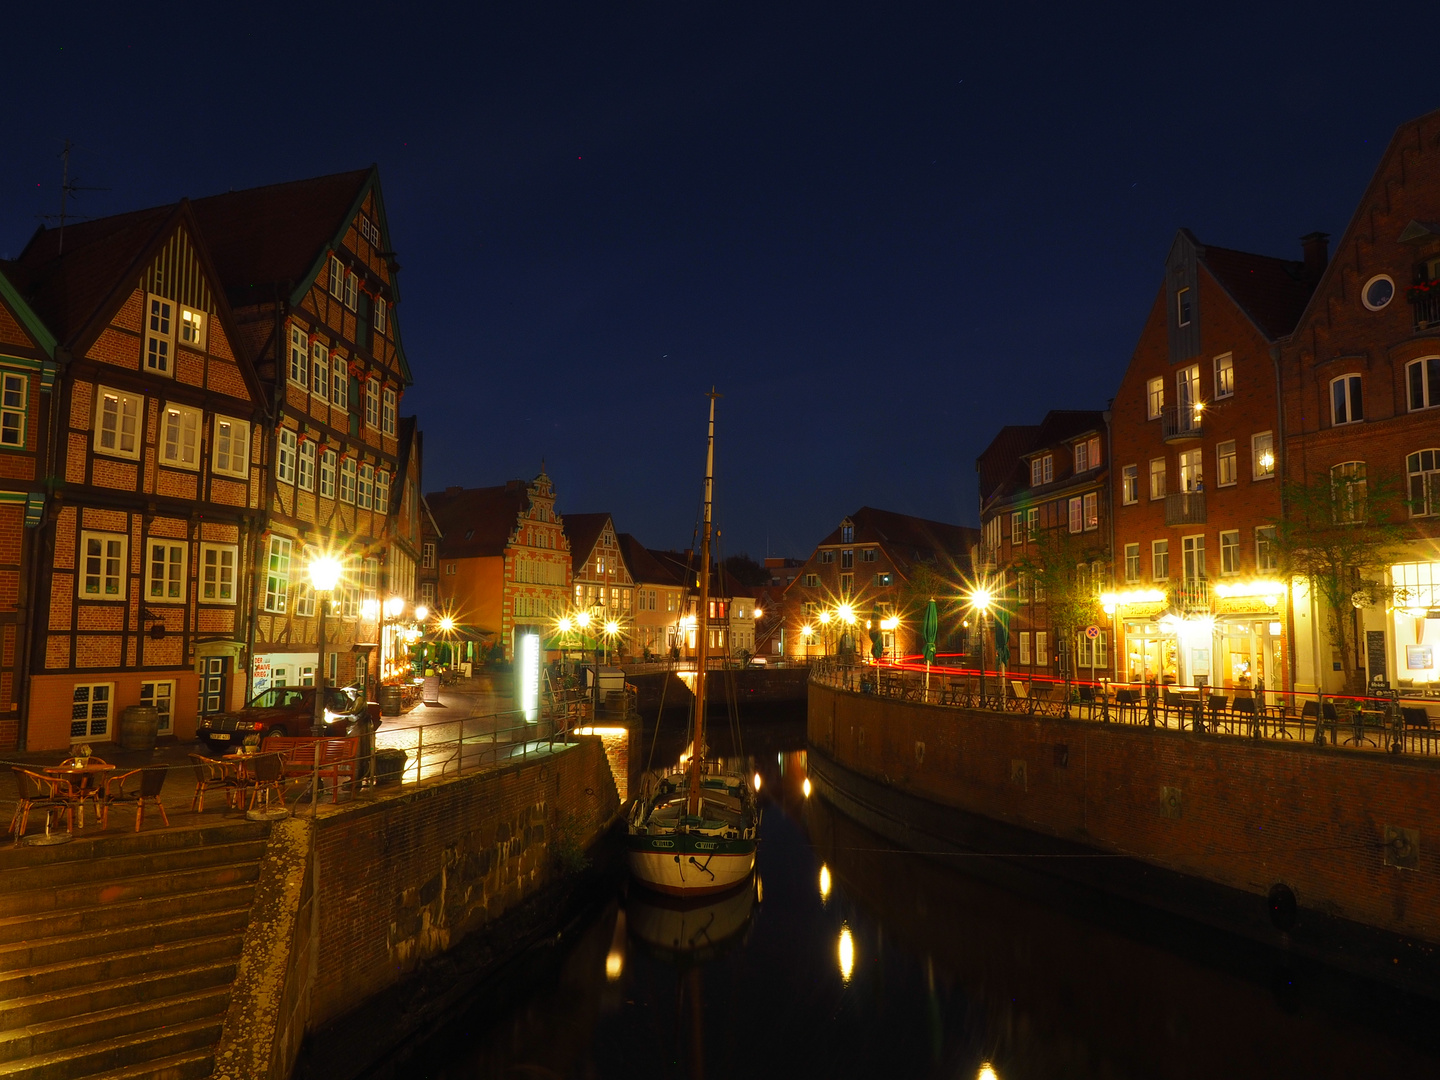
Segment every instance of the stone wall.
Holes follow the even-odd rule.
[[[1263,896],[1275,884],[1288,885],[1305,908],[1426,940],[1440,941],[1440,868],[1432,846],[1440,835],[1440,761],[1281,743],[1218,738],[1142,727],[936,707],[810,685],[807,733],[813,746],[854,772],[926,799]],[[1416,846],[1412,850],[1386,843],[1396,829]]]

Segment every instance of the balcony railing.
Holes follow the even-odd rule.
[[[1162,412],[1162,435],[1165,442],[1179,442],[1203,438],[1203,413],[1188,405],[1167,406]]]
[[[1190,579],[1175,584],[1171,588],[1169,598],[1170,605],[1177,613],[1185,615],[1209,614],[1211,610],[1210,589],[1208,581],[1204,579]]]
[[[1206,523],[1205,492],[1196,491],[1166,494],[1166,525],[1173,526],[1180,526]]]
[[[1414,329],[1419,330],[1426,329],[1440,325],[1440,289],[1433,289],[1427,292],[1416,295],[1412,294],[1411,302],[1414,314]]]

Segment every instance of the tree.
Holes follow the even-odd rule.
[[[1398,485],[1391,478],[1369,483],[1362,463],[1347,463],[1307,481],[1289,482],[1284,486],[1286,516],[1274,521],[1279,567],[1289,578],[1305,578],[1312,596],[1324,601],[1328,641],[1340,655],[1346,690],[1362,693],[1357,673],[1356,608],[1375,599],[1369,595],[1369,579],[1395,560],[1404,532],[1401,524],[1405,501]]]
[[[912,633],[917,651],[922,647],[921,627],[927,605],[932,598],[936,601],[939,624],[937,632],[937,651],[945,651],[946,642],[959,642],[966,613],[958,572],[948,576],[936,562],[916,561],[907,566],[899,583],[897,613]]]
[[[745,553],[727,556],[723,562],[726,572],[740,584],[749,587],[762,587],[770,584],[770,574],[768,570]]]
[[[1063,528],[1042,530],[1034,541],[1025,545],[1023,557],[1014,565],[1021,575],[1021,587],[1033,586],[1035,603],[1045,603],[1048,624],[1055,637],[1057,656],[1065,656],[1064,673],[1068,684],[1076,668],[1076,648],[1079,634],[1085,627],[1105,621],[1099,599],[1099,587],[1106,578],[1105,550],[1097,532],[1072,533]]]

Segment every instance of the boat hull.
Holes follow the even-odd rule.
[[[720,893],[733,888],[747,879],[754,870],[756,847],[755,840],[726,840],[699,834],[674,833],[661,835],[630,834],[627,838],[627,861],[634,880],[649,889],[674,896],[702,896]]]

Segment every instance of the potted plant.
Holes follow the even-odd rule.
[[[248,755],[257,753],[260,745],[260,739],[258,735],[252,733],[245,738],[242,744],[241,752]]]

